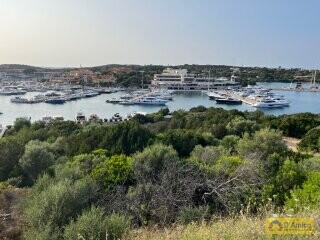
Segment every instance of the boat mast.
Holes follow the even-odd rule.
[[[144,86],[143,83],[144,72],[146,71],[141,70],[143,71],[140,71],[142,75],[141,82],[141,86],[143,91]]]

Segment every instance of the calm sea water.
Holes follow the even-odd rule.
[[[141,106],[137,105],[125,106],[106,103],[106,99],[117,98],[124,94],[124,92],[119,92],[114,94],[102,95],[91,98],[86,98],[75,101],[68,102],[63,105],[53,105],[44,103],[34,104],[15,104],[10,102],[11,96],[0,96],[0,110],[3,114],[0,117],[0,124],[7,125],[13,123],[16,118],[21,117],[31,117],[32,121],[39,120],[45,115],[52,116],[62,116],[66,119],[70,120],[74,120],[76,113],[81,111],[88,117],[90,114],[95,113],[101,118],[110,118],[113,114],[118,113],[123,116],[134,111],[138,111],[151,113],[159,110],[162,107],[156,106]],[[320,113],[320,93],[306,92],[274,91],[285,96],[291,103],[290,107],[278,109],[267,109],[263,110],[265,113],[277,115],[304,112]],[[170,101],[166,104],[171,111],[181,109],[187,110],[200,105],[207,107],[221,107],[227,109],[237,109],[243,111],[254,111],[255,108],[245,104],[234,106],[217,104],[213,101],[208,99],[207,95],[195,92],[193,93],[179,93],[174,95],[174,101]],[[288,86],[288,84],[280,83],[261,83],[260,85],[267,87],[279,87]],[[30,97],[39,93],[27,93],[25,97]]]

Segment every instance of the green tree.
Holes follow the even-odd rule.
[[[236,117],[229,122],[226,127],[228,131],[228,134],[233,135],[242,136],[244,133],[251,134],[258,130],[259,129],[258,125],[255,121],[249,120],[244,119],[246,118],[240,117]]]
[[[308,131],[304,137],[303,137],[298,146],[299,146],[300,149],[310,151],[319,152],[320,150],[320,127],[316,127]]]
[[[40,174],[44,171],[51,165],[53,164],[54,160],[54,156],[50,151],[50,146],[48,143],[44,143],[36,140],[35,141],[31,141],[27,144],[25,148],[25,152],[19,161],[19,165],[20,165],[22,169],[32,182],[34,182],[38,176]]]
[[[282,136],[281,133],[271,129],[262,129],[254,133],[252,137],[249,136],[249,134],[245,134],[243,138],[239,140],[237,147],[237,151],[242,157],[247,158],[252,158],[260,160],[265,164],[268,156],[274,153],[281,153],[287,150],[286,146],[282,140]]]

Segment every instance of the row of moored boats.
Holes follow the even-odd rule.
[[[131,94],[126,94],[117,99],[115,98],[109,99],[105,102],[109,103],[125,105],[136,105],[134,104],[141,105],[166,105],[167,102],[173,100],[173,91],[163,91],[165,90],[158,91],[140,90],[130,93]]]
[[[208,95],[210,99],[215,100],[219,104],[242,104],[243,102],[248,103],[257,108],[277,108],[288,107],[291,103],[285,99],[283,95],[278,95],[274,93],[267,89],[260,87],[249,87],[244,88],[236,90],[232,89],[217,91],[208,91]]]

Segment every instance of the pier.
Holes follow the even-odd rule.
[[[316,88],[297,88],[299,89],[295,88],[288,88],[282,87],[284,88],[270,88],[270,90],[279,91],[288,91],[303,92],[320,92],[320,89]]]

